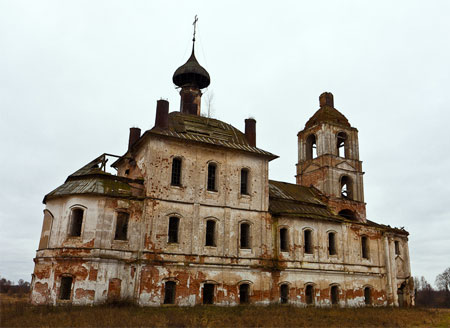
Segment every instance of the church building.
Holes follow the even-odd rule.
[[[375,223],[367,219],[364,195],[362,162],[359,157],[358,131],[335,106],[332,93],[324,92],[319,98],[319,107],[298,134],[298,158],[295,183],[270,180],[268,173],[269,162],[278,157],[272,153],[257,147],[255,118],[245,119],[243,132],[230,124],[200,115],[202,90],[210,84],[210,74],[197,62],[193,46],[191,57],[173,74],[173,81],[180,91],[180,110],[169,112],[169,101],[158,99],[154,127],[142,133],[139,128],[130,128],[128,148],[122,156],[102,154],[69,176],[63,184],[46,195],[43,201],[45,205],[42,231],[32,276],[32,304],[98,304],[111,301],[127,300],[143,306],[215,304],[222,305],[286,303],[301,306],[405,306],[413,304],[412,285],[407,231]],[[116,171],[117,175],[108,173],[106,167],[108,159]]]

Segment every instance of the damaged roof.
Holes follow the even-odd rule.
[[[66,179],[65,183],[49,193],[44,198],[43,203],[45,204],[47,200],[61,196],[81,194],[94,194],[112,197],[129,198],[138,198],[143,196],[141,189],[136,186],[144,182],[140,180],[134,180],[124,177],[113,175],[105,171],[108,154],[103,154],[98,157],[72,174]]]
[[[317,124],[322,123],[331,123],[347,127],[351,127],[351,126],[347,118],[335,108],[330,106],[323,106],[309,119],[305,125],[305,128],[309,128]]]

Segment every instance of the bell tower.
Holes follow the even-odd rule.
[[[296,183],[305,186],[314,186],[327,198],[328,204],[334,212],[348,219],[366,222],[366,211],[364,199],[362,163],[359,159],[358,132],[356,128],[352,127],[344,115],[334,108],[333,94],[324,91],[319,98],[320,108],[307,122],[304,129],[298,133],[298,157]]]

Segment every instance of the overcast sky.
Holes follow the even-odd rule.
[[[190,53],[193,17],[199,16],[196,52],[198,60],[210,72],[211,84],[204,96],[212,95],[213,116],[243,130],[245,118],[251,116],[257,119],[257,146],[281,156],[270,163],[270,178],[294,183],[297,143],[296,135],[319,107],[318,96],[325,91],[333,92],[335,105],[359,131],[360,158],[363,162],[365,195],[368,219],[393,226],[403,226],[410,232],[409,243],[413,276],[424,275],[430,283],[450,264],[450,130],[450,1],[260,1],[0,1],[0,146],[1,150],[0,191],[0,275],[16,282],[20,278],[30,280],[42,225],[43,196],[63,183],[67,176],[102,153],[123,154],[127,148],[129,128],[133,126],[146,130],[153,126],[157,99],[169,99],[171,112],[179,109],[179,95],[172,82],[173,71],[186,61]]]

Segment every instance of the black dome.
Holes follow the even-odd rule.
[[[173,80],[174,84],[180,87],[187,85],[192,85],[196,86],[200,89],[206,88],[210,83],[210,78],[209,74],[198,62],[194,54],[194,48],[190,57],[186,63],[178,68],[175,72],[173,76]]]

